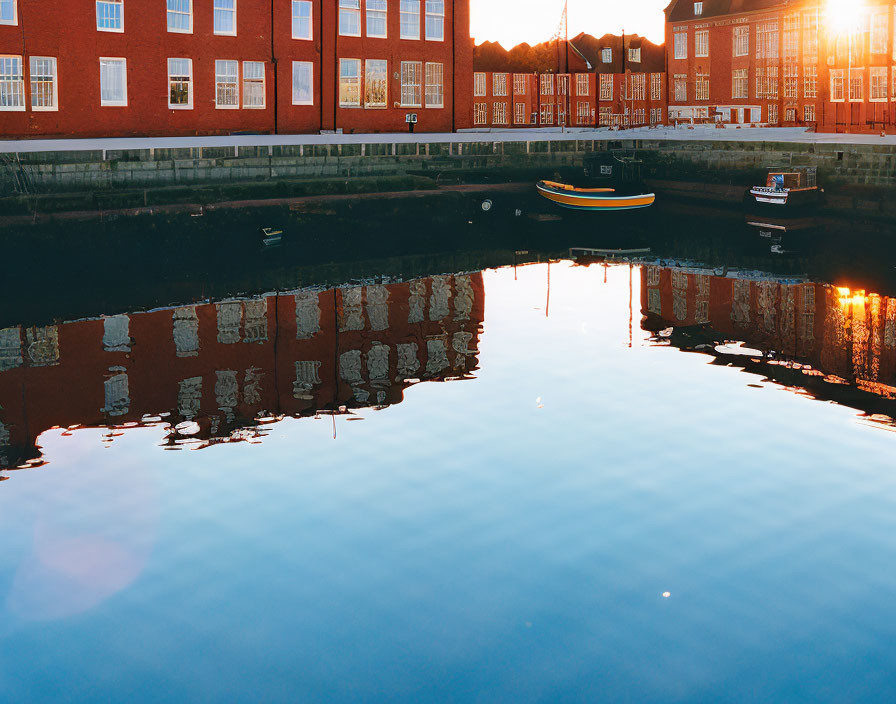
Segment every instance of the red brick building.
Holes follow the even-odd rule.
[[[153,0],[0,0],[0,136],[108,136],[225,134],[238,132],[297,133],[333,130],[376,132],[408,130],[406,117],[413,113],[419,131],[450,131],[468,126],[471,110],[469,77],[472,72],[472,42],[469,31],[469,0]]]
[[[666,39],[670,120],[792,126],[815,126],[820,131],[876,131],[896,128],[896,53],[893,36],[896,29],[893,0],[857,2],[840,16],[829,13],[826,3],[788,0],[675,0],[666,9]]]
[[[473,85],[473,125],[484,127],[512,127],[557,126],[584,127],[607,126],[626,127],[662,124],[666,113],[665,75],[663,68],[664,54],[662,49],[638,37],[605,36],[599,39],[583,35],[568,42],[568,52],[558,52],[564,55],[564,71],[553,73],[522,73],[475,71]]]

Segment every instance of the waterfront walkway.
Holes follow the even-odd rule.
[[[376,134],[371,133],[294,135],[237,135],[206,137],[59,139],[0,141],[0,153],[30,153],[68,151],[161,149],[207,147],[245,147],[290,145],[446,143],[567,141],[571,140],[598,140],[603,141],[640,139],[670,141],[778,142],[859,145],[884,145],[896,147],[896,135],[883,137],[864,134],[817,134],[801,128],[764,128],[720,129],[700,126],[692,128],[633,129],[617,131],[607,129],[551,128],[465,131],[458,133]]]

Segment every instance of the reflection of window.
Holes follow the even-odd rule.
[[[96,5],[96,12],[97,30],[102,31],[119,32],[123,32],[123,0],[97,0]]]
[[[192,0],[167,0],[167,31],[178,33],[192,33]]]
[[[18,56],[0,56],[0,111],[25,111],[25,106],[23,65],[22,57]]]
[[[100,58],[101,106],[127,106],[126,59],[122,58]]]
[[[367,25],[366,32],[368,37],[387,38],[387,0],[366,0],[366,21]]]
[[[421,81],[422,64],[419,62],[401,62],[401,105],[404,107],[420,107],[422,98]]]
[[[345,36],[361,36],[360,9],[360,0],[339,0],[339,34]]]
[[[293,69],[292,105],[313,105],[313,63],[294,61],[292,65]]]
[[[360,83],[361,61],[358,59],[340,59],[339,105],[342,107],[357,107],[361,105],[360,96]]]
[[[420,0],[400,0],[400,39],[420,40]]]
[[[54,111],[58,109],[57,63],[55,57],[43,57],[31,56],[30,61],[31,106],[34,111]]]
[[[176,109],[191,109],[193,102],[192,79],[192,60],[183,58],[168,58],[169,87],[169,108]]]
[[[309,40],[313,39],[312,4],[311,0],[293,0],[292,5],[292,39]]]
[[[387,106],[387,68],[388,64],[386,60],[367,60],[365,64],[365,107],[370,108],[383,108]]]
[[[425,18],[426,34],[426,40],[435,41],[440,41],[444,40],[444,27],[445,13],[444,0],[426,0],[426,14]]]
[[[439,63],[427,63],[425,67],[426,73],[426,107],[437,108],[443,107],[444,103],[443,64]]]
[[[236,0],[214,0],[214,33],[220,35],[228,35],[235,36],[237,33],[236,20]]]
[[[232,60],[215,60],[216,84],[216,108],[221,109],[231,109],[239,107],[238,66],[238,61]]]
[[[265,69],[264,62],[252,61],[245,61],[243,64],[243,108],[265,108]]]

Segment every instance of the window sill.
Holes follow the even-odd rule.
[[[180,111],[189,110],[193,110],[193,104],[187,105],[173,105],[169,104],[169,110],[175,110]]]
[[[58,112],[58,106],[50,107],[33,107],[32,105],[31,110],[33,112]]]
[[[239,105],[219,105],[215,104],[215,109],[220,110],[240,110]]]
[[[125,33],[123,28],[105,28],[97,27],[98,32],[121,33]]]
[[[26,112],[26,107],[24,106],[0,106],[0,112]]]
[[[101,107],[125,107],[129,106],[127,102],[101,102]]]
[[[294,106],[313,106],[314,102],[313,101],[307,102],[295,102],[294,100],[291,104]]]
[[[313,37],[299,37],[293,36],[292,39],[298,41],[313,41]]]
[[[237,32],[219,32],[215,31],[217,32],[213,32],[214,36],[236,37],[237,36]]]
[[[193,34],[193,30],[192,28],[187,30],[183,29],[179,29],[169,28],[167,30],[168,33],[185,34]]]
[[[250,106],[244,105],[243,104],[242,109],[249,110],[264,110],[266,109],[266,105],[256,106]]]

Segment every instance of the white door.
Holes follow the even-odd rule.
[[[761,108],[751,108],[751,123],[759,123],[761,120]]]

